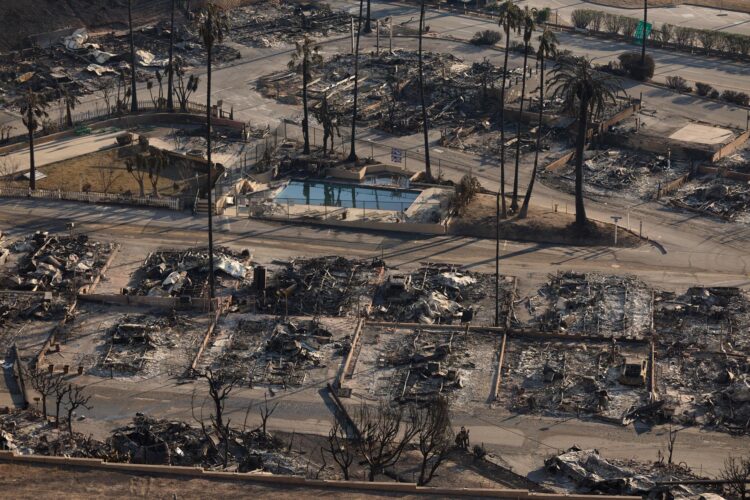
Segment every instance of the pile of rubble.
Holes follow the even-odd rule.
[[[47,293],[43,294],[32,294],[21,292],[5,292],[0,292],[0,332],[6,327],[19,321],[36,320],[48,320],[54,318],[61,318],[65,310],[65,306],[62,301],[54,299],[51,294]]]
[[[642,406],[647,400],[647,353],[645,349],[627,348],[617,344],[590,344],[562,341],[544,343],[515,340],[506,349],[506,355],[503,371],[507,372],[503,384],[505,388],[498,398],[514,411],[558,415],[585,414],[598,416],[612,422],[622,422],[632,409]]]
[[[121,76],[131,73],[131,58],[128,31],[91,34],[83,27],[73,32],[36,47],[12,54],[0,60],[0,91],[10,103],[30,89],[47,94],[48,98],[61,98],[60,89],[64,87],[67,94],[79,96],[99,91],[106,86],[114,88]],[[136,50],[136,76],[139,81],[146,81],[155,77],[157,71],[164,73],[167,67],[170,38],[169,22],[163,21],[157,24],[142,27],[134,31],[134,43]],[[196,27],[178,22],[176,26],[174,52],[184,68],[205,66],[206,55]],[[213,61],[218,64],[240,58],[239,50],[219,43],[214,49]],[[127,82],[117,93],[124,92]]]
[[[124,294],[143,295],[159,297],[182,296],[202,297],[207,294],[209,259],[207,249],[190,249],[184,251],[166,250],[150,253],[136,277],[137,283],[135,287],[123,289]],[[216,247],[214,253],[214,266],[217,289],[225,288],[234,291],[250,282],[250,254],[248,250],[239,253],[223,247]]]
[[[45,419],[39,411],[35,409],[15,410],[0,415],[0,449],[16,452],[22,454],[30,454],[50,456],[63,456],[81,458],[93,458],[108,459],[113,458],[110,449],[103,443],[92,438],[76,432],[71,436],[67,431],[61,432],[63,428],[58,428]]]
[[[174,343],[171,338],[175,333],[171,328],[176,326],[177,316],[159,318],[143,316],[129,316],[125,315],[110,328],[107,334],[107,345],[99,363],[99,368],[109,375],[120,374],[135,374],[143,371],[147,363],[154,361],[152,354],[160,347],[173,349]]]
[[[616,460],[603,458],[597,450],[573,447],[565,452],[545,460],[545,467],[550,482],[554,485],[578,493],[589,493],[611,495],[628,495],[652,498],[661,493],[668,493],[657,486],[659,482],[702,479],[685,466],[671,464],[638,462],[634,460]],[[704,493],[714,492],[709,485],[682,485],[672,488],[670,497],[696,497]]]
[[[458,331],[434,331],[427,328],[414,330],[409,333],[390,336],[382,340],[387,343],[384,353],[378,360],[378,366],[390,373],[385,377],[388,381],[386,390],[392,398],[401,402],[430,400],[441,395],[449,395],[464,387],[462,372],[474,368],[473,363],[468,359],[466,333]]]
[[[370,261],[349,259],[337,256],[316,258],[297,259],[284,263],[282,269],[275,273],[272,279],[265,288],[258,285],[257,308],[262,312],[279,315],[310,315],[343,316],[363,310],[370,306],[372,300],[370,282],[377,272],[382,272],[383,263],[375,259]]]
[[[340,354],[348,352],[351,340],[347,338],[334,341],[333,334],[316,320],[288,321],[240,319],[235,326],[230,328],[229,338],[223,344],[223,351],[213,364],[217,368],[230,369],[250,385],[263,384],[285,387],[302,385],[305,381],[309,369],[322,366],[327,356],[323,356],[323,352],[334,351]]]
[[[689,166],[686,161],[672,160],[665,156],[624,149],[611,148],[604,150],[590,150],[584,152],[584,177],[587,188],[592,192],[603,195],[616,191],[621,195],[641,199],[654,199],[659,186],[689,172]],[[546,179],[569,190],[574,189],[575,167],[572,162],[553,173],[547,172],[543,173]]]
[[[726,431],[741,433],[750,432],[750,364],[746,353],[750,350],[750,302],[747,293],[737,288],[725,287],[700,288],[696,286],[680,296],[665,291],[656,296],[654,320],[658,345],[658,388],[664,402],[672,411],[676,420],[686,425],[700,425]]]
[[[390,272],[379,290],[374,303],[373,316],[389,321],[449,324],[455,322],[468,323],[474,321],[475,315],[494,316],[494,295],[492,291],[494,284],[494,276],[460,270],[457,265],[430,263],[411,273]],[[503,323],[510,313],[512,294],[511,283],[503,277],[500,288],[501,319]]]
[[[8,289],[36,291],[76,291],[81,287],[91,283],[99,276],[107,261],[116,248],[115,244],[90,241],[86,235],[68,236],[51,236],[46,232],[38,232],[33,235],[13,243],[10,247],[11,252],[21,254],[16,272],[6,270],[1,287]]]
[[[489,63],[466,64],[454,55],[428,52],[423,54],[424,64],[425,95],[430,123],[434,128],[455,127],[458,122],[466,129],[490,128],[497,106],[499,91],[494,85],[503,70]],[[415,133],[421,129],[417,52],[397,50],[370,56],[360,56],[358,119],[393,134],[404,135]],[[337,54],[315,69],[314,82],[309,85],[309,95],[315,108],[325,94],[330,109],[338,110],[340,124],[349,122],[353,104],[354,58],[353,54]],[[258,90],[265,95],[289,103],[301,102],[301,77],[295,73],[277,73],[261,78],[258,83]]]
[[[750,222],[750,187],[747,182],[735,181],[727,178],[703,177],[685,185],[672,197],[672,204],[682,208],[687,208],[709,214],[728,220],[740,222]]]
[[[350,15],[344,11],[334,11],[325,3],[292,4],[284,2],[270,1],[268,2],[257,2],[250,6],[241,7],[231,10],[229,34],[234,42],[250,46],[261,47],[276,47],[286,43],[291,43],[305,36],[316,38],[328,37],[335,33],[341,33],[348,32],[350,28]]]
[[[182,421],[172,421],[153,418],[137,413],[131,424],[115,430],[106,443],[117,461],[133,463],[188,466],[199,466],[214,469],[242,472],[262,471],[275,474],[296,475],[304,475],[307,465],[300,457],[290,451],[283,452],[279,442],[270,435],[258,429],[241,431],[230,429],[226,469],[223,463],[223,453],[224,445],[212,427],[201,428],[193,427]]]
[[[651,289],[643,282],[635,277],[590,273],[560,272],[550,278],[546,285],[539,289],[537,295],[527,299],[528,311],[532,318],[531,323],[544,332],[564,332],[573,334],[590,335],[605,337],[618,336],[641,338],[651,330],[653,301]]]

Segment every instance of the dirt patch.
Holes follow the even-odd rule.
[[[125,147],[96,152],[42,166],[36,169],[47,177],[37,181],[37,189],[79,192],[88,191],[101,193],[124,194],[130,193],[135,196],[140,195],[140,188],[136,176],[143,177],[144,194],[149,195],[154,193],[153,185],[146,171],[141,172],[136,169],[135,176],[128,172],[126,162],[130,157],[130,148]],[[195,176],[196,171],[189,161],[182,162],[170,157],[154,179],[159,196],[176,196],[185,195],[194,190]],[[19,176],[14,176],[8,185],[14,187],[26,187],[29,181]]]
[[[575,215],[531,207],[527,219],[519,219],[514,216],[500,222],[500,238],[518,241],[532,241],[542,243],[587,246],[611,246],[613,242],[614,224],[589,221],[589,225],[583,234],[576,232],[572,227],[575,221]],[[496,212],[494,195],[483,194],[477,196],[468,207],[465,215],[454,220],[450,226],[450,234],[488,238],[495,238],[495,216]],[[619,228],[617,247],[637,247],[643,242],[640,238]]]
[[[296,499],[302,496],[324,496],[330,498],[385,498],[393,496],[407,499],[402,494],[394,495],[366,493],[352,489],[344,490],[313,489],[309,487],[297,488],[265,484],[258,484],[246,481],[225,481],[201,479],[187,479],[176,477],[162,477],[139,472],[133,474],[92,469],[26,465],[10,463],[0,463],[0,486],[14,498],[24,499],[31,498],[48,498],[57,496],[63,490],[69,498],[168,498],[195,499],[206,498],[206,491],[212,491],[211,496],[220,497],[243,497],[248,496],[273,497],[279,499]]]

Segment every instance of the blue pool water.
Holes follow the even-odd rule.
[[[313,205],[400,211],[406,210],[414,201],[420,193],[419,191],[380,188],[351,184],[333,183],[321,181],[292,181],[274,198],[277,203],[284,204],[288,203],[298,205],[304,204]]]

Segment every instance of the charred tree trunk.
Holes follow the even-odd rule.
[[[422,112],[424,143],[425,171],[426,181],[430,182],[432,178],[429,145],[429,127],[427,110],[425,100],[425,90],[423,64],[423,56],[422,45],[424,28],[425,6],[425,0],[421,0],[421,4],[419,26],[418,53],[418,66],[419,74],[420,96]]]
[[[533,169],[523,204],[519,213],[518,218],[523,218],[527,217],[528,209],[537,173],[538,166],[539,152],[541,144],[542,125],[543,119],[544,95],[544,73],[545,61],[543,56],[539,57],[540,67],[540,106],[538,116],[535,153]]]
[[[174,112],[173,90],[174,65],[173,58],[175,33],[175,16],[176,0],[172,0],[171,5],[170,39],[168,69],[168,82],[167,105],[167,110],[170,112]]]
[[[133,30],[132,13],[132,0],[128,0],[128,12],[129,34],[129,40],[131,56],[131,112],[138,112],[138,105],[136,85],[136,65]]]
[[[355,143],[357,111],[358,89],[359,54],[361,29],[363,13],[363,4],[364,0],[360,0],[355,52],[355,71],[354,96],[351,133],[350,144],[350,153],[348,159],[348,161],[356,162],[357,159]]]

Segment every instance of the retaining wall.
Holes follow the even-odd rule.
[[[745,144],[750,136],[750,130],[747,130],[741,134],[729,143],[723,146],[715,153],[711,159],[712,163],[716,162],[723,158],[732,154],[743,145]]]
[[[0,451],[0,461],[39,465],[73,467],[104,470],[125,473],[140,473],[158,475],[183,476],[193,478],[263,483],[283,487],[315,488],[333,490],[349,490],[378,491],[388,493],[403,493],[429,495],[441,495],[449,497],[471,497],[558,500],[640,500],[638,496],[575,495],[540,493],[517,489],[455,488],[419,486],[413,483],[316,480],[299,477],[264,474],[208,471],[195,467],[169,466],[117,463],[109,463],[99,459],[74,458],[57,456],[21,455],[11,451]]]

